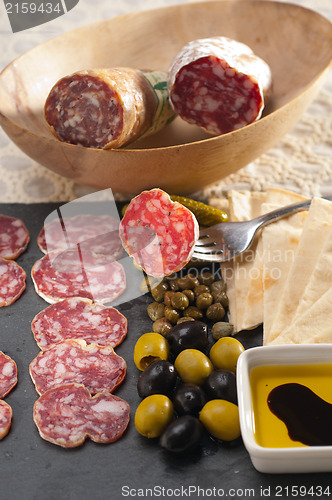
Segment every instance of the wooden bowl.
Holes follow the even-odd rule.
[[[174,193],[188,193],[197,191],[236,171],[252,161],[277,142],[298,120],[318,92],[332,59],[332,24],[318,13],[292,4],[258,0],[222,0],[179,5],[125,15],[87,26],[54,38],[32,49],[5,68],[0,75],[0,123],[7,134],[28,156],[57,173],[81,183],[98,189],[111,188],[118,193],[133,194],[157,186]],[[105,151],[62,143],[53,136],[44,119],[43,108],[45,100],[53,84],[61,77],[81,69],[117,66],[131,66],[143,69],[167,70],[173,58],[184,44],[193,39],[217,35],[227,36],[247,44],[270,65],[274,79],[273,96],[260,120],[241,129],[221,136],[213,137],[178,118],[155,136],[122,149]]]

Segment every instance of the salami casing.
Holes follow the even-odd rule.
[[[0,400],[0,440],[4,438],[8,433],[10,429],[11,425],[12,417],[12,408],[4,401]]]
[[[81,250],[86,251],[91,251],[98,254],[105,254],[111,256],[116,260],[120,258],[123,252],[123,248],[118,233],[119,225],[119,221],[109,215],[101,215],[84,214],[73,217],[58,218],[44,226],[38,236],[37,241],[39,248],[45,253],[56,250],[65,249],[79,245]]]
[[[130,413],[130,408],[128,403],[117,396],[107,393],[98,394],[92,397],[88,390],[83,385],[75,384],[66,384],[55,388],[51,389],[44,394],[35,402],[33,414],[34,421],[42,438],[54,444],[67,448],[77,447],[83,443],[87,437],[98,443],[110,443],[119,439],[125,431],[129,423]]]
[[[80,297],[72,297],[58,302],[51,305],[36,315],[32,321],[31,328],[38,345],[41,350],[46,350],[56,343],[66,340],[75,338],[84,340],[88,343],[95,343],[102,346],[110,346],[114,348],[122,342],[127,334],[127,319],[116,309],[111,306],[107,307],[102,304],[95,303],[89,299],[85,299]]]
[[[44,393],[50,389],[68,383],[77,383],[82,384],[88,389],[91,394],[95,394],[99,392],[112,392],[124,379],[126,375],[126,363],[124,359],[116,354],[111,346],[99,346],[95,344],[89,344],[88,346],[84,340],[73,339],[64,341],[54,345],[46,351],[40,352],[34,360],[30,363],[29,372],[39,395]]]
[[[136,263],[149,275],[156,277],[160,277],[171,274],[183,268],[190,259],[194,250],[194,246],[199,236],[198,222],[192,212],[178,202],[174,202],[170,199],[169,195],[160,189],[154,189],[144,192],[132,199],[120,224],[120,236],[124,247],[128,254],[133,257]]]
[[[30,236],[28,231],[25,225],[22,220],[17,218],[4,215],[0,215],[0,257],[7,259],[15,259],[24,252],[30,240]]]
[[[247,45],[225,37],[213,37],[191,41],[183,47],[173,60],[169,70],[168,86],[171,104],[178,115],[189,123],[197,125],[212,134],[219,135],[233,131],[251,123],[260,118],[266,101],[271,91],[271,72],[267,63],[255,55]]]
[[[26,273],[15,261],[4,259],[0,257],[0,307],[7,306],[13,304],[21,295],[26,287]]]
[[[47,121],[61,141],[83,146],[104,149],[117,148],[133,141],[140,137],[145,136],[158,131],[176,115],[169,104],[167,85],[167,74],[163,72],[150,72],[144,73],[139,70],[125,67],[119,68],[88,70],[80,71],[65,77],[58,81],[51,90],[45,104],[45,116]]]
[[[31,273],[36,292],[49,303],[54,303],[69,297],[83,297],[103,303],[111,302],[124,292],[126,285],[126,279],[123,266],[118,262],[114,260],[112,256],[97,254],[87,251],[80,251],[72,249],[62,251],[55,251],[47,254],[33,265]]]
[[[4,398],[17,384],[17,366],[14,360],[0,351],[0,399]]]

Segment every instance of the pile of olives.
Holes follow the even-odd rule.
[[[137,408],[135,416],[135,427],[140,434],[149,438],[159,438],[160,445],[167,450],[176,453],[189,453],[200,444],[204,429],[213,437],[225,441],[232,441],[238,438],[240,434],[235,371],[238,357],[245,349],[235,337],[221,337],[209,350],[208,327],[204,322],[196,320],[176,324],[165,335],[155,332],[143,334],[136,343],[134,351],[134,361],[138,369],[142,372],[138,380],[137,387],[138,393],[142,400]]]

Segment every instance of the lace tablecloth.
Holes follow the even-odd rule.
[[[246,167],[224,179],[217,184],[202,193],[194,193],[193,196],[218,196],[233,188],[238,189],[263,190],[270,186],[280,186],[300,192],[306,195],[327,195],[332,193],[332,71],[330,71],[323,87],[318,96],[292,130],[274,147]],[[180,3],[185,3],[190,0],[122,0],[93,0],[93,9],[91,0],[80,0],[77,6],[66,14],[41,26],[13,34],[5,10],[3,1],[0,5],[0,42],[2,49],[0,53],[0,70],[14,59],[36,45],[52,37],[84,25],[133,11],[142,10]],[[30,203],[34,202],[69,201],[92,192],[90,188],[85,187],[57,175],[30,159],[15,146],[1,129],[0,132],[0,202],[17,202]],[[316,10],[332,20],[332,0],[297,0],[292,2]]]

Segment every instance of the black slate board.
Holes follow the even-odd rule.
[[[31,267],[42,255],[36,243],[36,238],[46,217],[60,205],[56,204],[6,205],[0,203],[0,213],[15,216],[23,219],[31,234],[31,241],[26,252],[18,258],[18,262],[27,272],[27,290],[12,306],[0,308],[0,348],[17,362],[19,374],[19,384],[5,399],[13,408],[13,421],[11,431],[0,443],[0,500],[119,500],[123,498],[199,498],[203,497],[264,498],[288,498],[296,495],[290,491],[293,486],[307,488],[308,495],[301,494],[301,498],[326,498],[331,478],[330,474],[290,475],[268,475],[257,472],[252,465],[248,454],[242,444],[226,445],[211,439],[205,439],[201,448],[187,458],[170,455],[159,447],[155,440],[149,440],[140,436],[135,430],[133,421],[135,410],[140,400],[137,395],[136,386],[139,373],[132,360],[135,342],[141,334],[150,331],[152,324],[146,313],[146,308],[151,299],[148,295],[117,305],[118,309],[128,318],[129,327],[127,339],[115,351],[127,360],[128,370],[126,380],[116,391],[117,395],[127,400],[131,406],[131,422],[124,436],[118,442],[108,445],[99,445],[88,440],[80,448],[64,449],[41,440],[32,418],[32,409],[37,396],[28,372],[29,363],[40,352],[29,327],[34,316],[48,305],[35,293],[30,276]],[[247,348],[261,343],[260,329],[237,336]],[[128,287],[133,286],[129,278]]]

